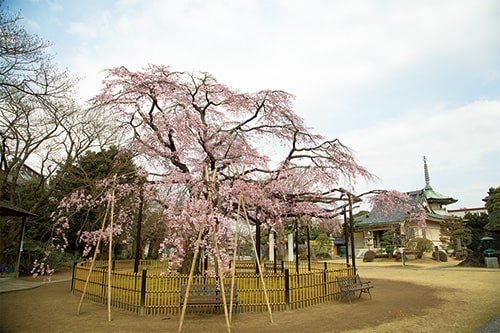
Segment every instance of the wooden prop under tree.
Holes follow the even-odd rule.
[[[272,311],[270,305],[270,303],[264,278],[263,277],[263,272],[260,260],[260,251],[257,250],[256,243],[254,239],[245,205],[242,194],[240,192],[239,196],[238,207],[238,212],[236,222],[236,233],[238,233],[238,229],[240,212],[242,210],[248,230],[255,256],[256,256],[256,262],[259,275],[263,289],[267,307],[269,314],[270,318],[270,322],[273,323]],[[232,256],[235,264],[235,259],[237,256],[237,245],[238,235],[236,235],[234,255]],[[234,277],[236,265],[234,264],[234,269],[232,271],[233,283],[232,287],[231,292],[234,287]],[[231,165],[233,172],[237,176],[234,170],[234,166],[231,162]],[[244,167],[242,173],[244,176]],[[231,299],[232,302],[232,296]]]
[[[235,229],[236,233],[234,245],[233,262],[233,267],[231,277],[230,299],[229,312],[228,312],[224,280],[224,275],[220,269],[220,254],[216,237],[216,224],[214,230],[214,244],[216,256],[216,272],[219,278],[224,311],[226,323],[227,332],[231,332],[230,324],[232,317],[232,312],[234,296],[235,278],[235,259],[237,256],[237,250],[239,226],[239,216],[243,213],[251,240],[254,252],[256,256],[257,265],[270,317],[270,322],[273,323],[272,312],[266,287],[259,257],[257,255],[257,250],[245,206],[242,194],[239,194],[237,217]],[[195,266],[199,252],[200,244],[206,222],[204,219],[199,231],[187,285],[183,301],[178,333],[181,333],[188,301],[190,288],[192,283]],[[216,170],[214,170],[210,182],[208,168],[205,171],[207,184],[207,199],[209,202],[210,212],[210,216],[214,216],[212,198],[212,190],[215,184]]]
[[[116,177],[116,173],[113,178],[112,194],[111,199],[110,218],[109,227],[110,231],[109,236],[109,241],[108,264],[108,321],[112,321],[111,314],[111,297],[112,289],[111,285],[112,267],[112,256],[113,252],[112,248],[113,234],[114,207],[115,193]]]
[[[109,226],[110,230],[109,243],[108,266],[108,321],[111,321],[111,276],[112,254],[112,237],[113,217],[114,203],[115,193],[116,179],[116,175],[114,175],[113,180],[111,200],[108,202],[101,226],[101,231],[99,234],[98,240],[95,249],[84,287],[80,300],[78,307],[77,313],[80,314],[82,306],[83,300],[85,296],[87,288],[97,255],[100,245],[101,241],[106,225],[106,221],[109,213],[110,217],[110,221]]]
[[[256,261],[259,272],[259,274],[263,289],[265,298],[266,299],[266,303],[270,317],[270,322],[273,323],[272,311],[270,305],[268,294],[263,275],[263,271],[261,265],[259,257],[257,255],[257,250],[255,241],[253,238],[248,216],[245,207],[244,201],[240,193],[240,200],[244,215],[246,224],[248,229],[254,252],[256,256]]]
[[[183,324],[188,301],[190,288],[191,288],[197,257],[199,253],[200,244],[203,233],[207,219],[204,219],[201,226],[199,230],[192,262],[188,279],[187,287],[186,287],[184,300],[182,306],[181,316],[178,329],[178,333],[182,332],[182,328]],[[207,185],[207,193],[208,191],[207,199],[209,203],[210,211],[210,216],[213,217],[212,192],[213,187],[215,183],[216,170],[213,171],[212,179],[210,182],[208,168],[205,169],[205,174]],[[228,314],[227,310],[225,294],[223,280],[223,276],[221,280],[221,292],[223,300],[223,306],[225,315],[227,331],[231,332]],[[214,230],[214,237],[216,249],[216,262],[219,262],[219,254],[216,239],[216,230]],[[224,275],[217,272],[220,276]]]

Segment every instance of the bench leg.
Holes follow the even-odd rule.
[[[360,292],[358,298],[359,299],[361,297],[362,293],[368,293],[370,297],[370,300],[372,300],[371,291],[370,293],[370,288],[368,288],[360,290]]]

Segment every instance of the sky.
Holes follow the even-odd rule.
[[[54,43],[49,50],[57,64],[81,78],[80,95],[86,100],[99,92],[105,69],[121,66],[138,71],[149,64],[166,65],[177,71],[209,72],[219,81],[242,92],[255,92],[265,89],[284,90],[296,96],[294,108],[313,132],[331,139],[337,138],[352,149],[356,160],[379,178],[376,182],[356,184],[357,194],[374,189],[393,189],[404,192],[421,189],[425,186],[423,156],[427,158],[431,185],[435,190],[459,200],[450,209],[482,207],[489,188],[500,186],[500,1],[492,0],[391,1],[379,0],[352,1],[320,0],[106,0],[4,0],[3,6],[21,14],[26,30]]]

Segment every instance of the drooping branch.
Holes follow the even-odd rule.
[[[156,201],[165,203],[162,218],[168,222],[164,247],[175,246],[169,255],[171,259],[186,254],[185,250],[179,248],[176,238],[184,239],[190,244],[204,216],[207,194],[201,180],[206,167],[218,173],[213,195],[213,207],[218,223],[218,230],[225,230],[224,235],[231,234],[229,224],[235,219],[235,205],[240,194],[244,196],[251,220],[256,223],[265,220],[278,229],[287,216],[303,216],[332,219],[341,200],[334,188],[344,181],[350,182],[359,178],[369,179],[371,175],[355,161],[350,150],[337,140],[328,140],[310,131],[292,108],[293,96],[281,91],[264,90],[257,93],[243,93],[233,90],[218,82],[208,73],[198,74],[175,72],[164,66],[151,66],[139,72],[132,72],[122,67],[111,70],[101,94],[94,99],[95,104],[105,106],[130,127],[133,137],[128,147],[145,162],[144,167],[157,175],[159,191],[163,196]],[[261,146],[274,142],[285,153],[272,162]],[[244,170],[241,178],[234,175],[231,165]]]

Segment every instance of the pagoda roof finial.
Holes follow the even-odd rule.
[[[457,202],[457,200],[451,197],[442,194],[433,190],[432,186],[430,184],[430,180],[426,157],[425,156],[423,157],[424,165],[425,181],[426,185],[424,189],[422,190],[424,193],[426,199],[430,202],[437,202],[443,205],[445,205]]]
[[[432,190],[432,188],[430,184],[430,179],[429,174],[426,157],[424,155],[423,159],[424,163],[424,167],[425,183],[426,184],[425,189],[428,190]]]

